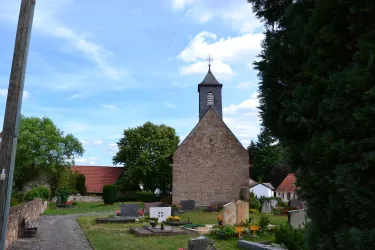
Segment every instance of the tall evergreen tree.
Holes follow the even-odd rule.
[[[373,1],[311,0],[249,0],[258,18],[264,20],[266,27],[265,37],[259,61],[254,64],[259,71],[260,83],[260,106],[263,125],[267,128],[289,148],[289,162],[293,170],[297,172],[297,184],[300,188],[300,196],[308,202],[308,215],[311,220],[306,239],[307,249],[375,249],[375,83],[375,23],[373,19],[375,12],[375,5]]]

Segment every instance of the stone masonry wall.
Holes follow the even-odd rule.
[[[43,203],[41,199],[35,199],[35,200],[18,205],[10,208],[8,222],[8,226],[6,238],[6,242],[5,249],[17,239],[21,229],[21,224],[23,220],[29,220],[33,221],[38,219],[41,213],[43,213],[46,208],[45,204]]]
[[[196,206],[206,206],[215,202],[223,202],[236,201],[239,197],[239,192],[241,187],[248,187],[249,179],[249,157],[247,152],[241,144],[229,129],[214,109],[210,108],[205,115],[200,121],[175,152],[173,156],[173,176],[172,193],[174,202],[191,199],[196,201]]]

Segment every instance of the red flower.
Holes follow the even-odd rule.
[[[138,214],[139,212],[139,216],[144,216],[144,211],[139,211]]]

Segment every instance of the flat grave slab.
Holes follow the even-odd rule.
[[[98,223],[135,223],[135,220],[139,217],[130,217],[118,216],[114,216],[116,217],[108,218],[97,218],[96,221]]]
[[[193,223],[190,221],[191,222],[187,221],[165,221],[164,224],[172,226],[179,226],[189,224]]]
[[[134,227],[130,229],[132,232],[136,234],[136,236],[144,237],[145,236],[160,236],[175,235],[186,234],[190,234],[193,232],[189,232],[188,230],[181,229],[183,228],[168,226],[164,226],[164,230],[161,230],[160,226],[155,226],[157,227],[153,228],[150,226],[145,226],[141,227]]]

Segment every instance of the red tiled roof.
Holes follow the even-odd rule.
[[[71,170],[79,172],[85,175],[86,179],[87,192],[92,193],[102,193],[103,191],[103,186],[107,184],[113,184],[118,178],[124,170],[124,167],[115,167],[95,166],[73,166]]]
[[[295,187],[297,186],[293,185],[296,181],[296,178],[294,174],[288,174],[287,176],[280,185],[276,188],[276,192],[292,192],[297,188]]]

